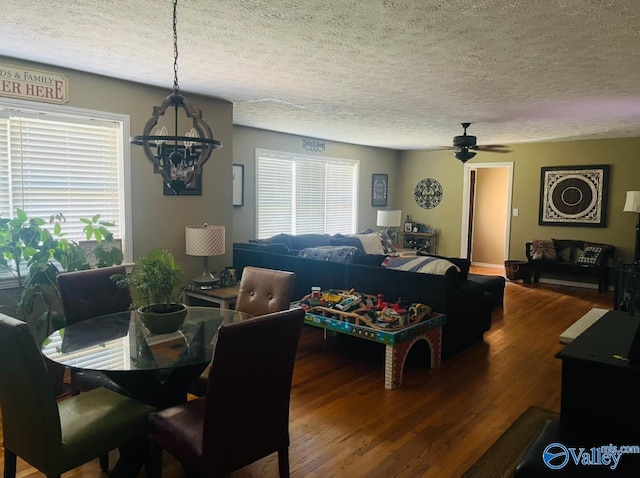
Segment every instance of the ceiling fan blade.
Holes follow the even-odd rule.
[[[502,153],[509,153],[513,151],[512,149],[504,145],[480,145],[482,146],[477,146],[473,148],[475,150],[487,152]]]

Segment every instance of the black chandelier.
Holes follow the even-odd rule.
[[[194,180],[196,176],[202,174],[202,167],[210,157],[213,151],[222,147],[222,143],[214,139],[211,129],[202,118],[202,111],[196,108],[179,93],[178,76],[177,16],[177,0],[173,0],[173,35],[174,57],[174,77],[173,92],[158,106],[153,106],[153,114],[145,125],[142,135],[130,137],[130,144],[141,145],[147,158],[154,165],[154,173],[161,174],[165,183],[177,196]],[[170,106],[174,108],[173,123],[168,125],[173,128],[173,135],[169,135],[167,126],[163,125],[156,130],[154,134],[151,133]],[[191,123],[191,129],[182,136],[178,134],[180,119],[178,111],[182,107],[186,119],[182,121],[185,125]]]

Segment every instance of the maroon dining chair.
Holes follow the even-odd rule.
[[[277,451],[280,478],[289,477],[289,415],[291,384],[298,341],[304,318],[304,309],[295,308],[220,326],[208,378],[209,384],[206,396],[150,414],[151,463],[149,477],[160,478],[162,473],[162,450],[166,450],[180,462],[187,476],[221,477]]]

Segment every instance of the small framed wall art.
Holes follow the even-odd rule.
[[[376,207],[383,207],[387,206],[388,184],[388,174],[372,174],[372,183],[371,202],[371,206]]]
[[[244,165],[240,164],[233,164],[233,202],[233,206],[243,206],[244,202]]]
[[[606,227],[609,165],[595,165],[591,166],[541,167],[541,175],[539,217],[539,225],[562,226]]]
[[[202,196],[202,179],[201,174],[196,174],[188,184],[180,191],[179,195],[193,195]],[[163,182],[163,194],[173,196],[177,194],[168,186],[166,182]]]

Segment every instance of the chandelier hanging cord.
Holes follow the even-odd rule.
[[[177,0],[173,0],[173,35],[174,57],[174,81],[173,90],[174,94],[179,94],[178,73],[178,60],[179,52],[178,54],[177,31]]]
[[[165,183],[175,194],[179,194],[198,176],[202,174],[202,167],[207,161],[214,150],[222,147],[222,143],[214,139],[212,131],[202,117],[202,111],[196,108],[179,93],[178,72],[177,19],[177,0],[173,0],[173,35],[174,57],[174,81],[172,93],[166,97],[160,106],[154,106],[152,115],[145,125],[142,135],[130,137],[130,143],[142,146],[146,157],[153,165],[154,172],[162,176]],[[178,132],[179,125],[178,116],[178,111],[182,111],[191,125],[191,129],[184,134]],[[174,112],[173,124],[163,125],[153,133],[159,121],[171,107]],[[167,130],[173,128],[172,134]]]

